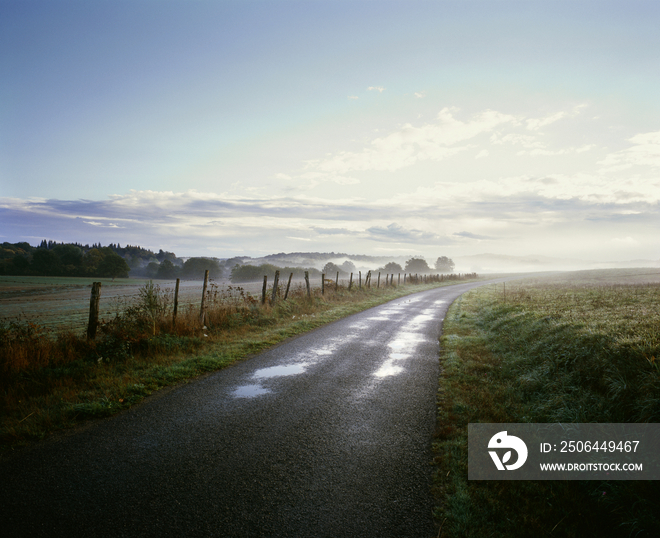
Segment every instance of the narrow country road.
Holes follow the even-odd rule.
[[[0,461],[0,534],[4,537],[162,537],[169,536],[232,537],[385,537],[429,538],[438,534],[432,519],[431,474],[431,442],[435,421],[435,403],[439,370],[438,356],[441,322],[452,301],[481,282],[446,287],[411,295],[333,323],[289,341],[242,363],[147,399],[143,404],[67,435],[60,436]]]

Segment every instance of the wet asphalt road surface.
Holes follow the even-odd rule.
[[[34,446],[0,462],[0,535],[4,537],[163,537],[167,536],[250,537],[430,537],[438,535],[432,519],[431,472],[431,441],[435,423],[435,403],[439,371],[439,334],[446,310],[458,295],[482,283],[468,283],[414,294],[336,322],[286,342],[262,354],[194,382],[158,394],[119,415]]]

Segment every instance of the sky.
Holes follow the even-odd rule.
[[[595,261],[660,260],[660,1],[359,0],[181,1],[158,0],[0,1],[0,241],[118,243],[172,251],[181,256],[261,256],[276,252],[330,251],[383,256],[422,255],[429,260],[489,253],[514,256],[539,255]]]

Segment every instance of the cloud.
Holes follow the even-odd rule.
[[[377,91],[380,93],[382,93],[385,89],[384,87],[380,86],[371,86],[367,88],[367,91]]]
[[[526,120],[527,128],[529,130],[538,130],[541,128],[556,122],[564,118],[573,117],[580,113],[582,109],[588,106],[585,104],[581,104],[574,107],[572,111],[567,112],[565,111],[561,111],[543,118],[530,118]]]
[[[542,127],[549,125],[565,117],[567,117],[567,113],[563,112],[558,112],[558,113],[548,116],[544,118],[531,118],[526,120],[527,129],[532,130],[538,130]]]
[[[388,135],[372,140],[370,144],[361,151],[355,152],[343,151],[326,159],[306,161],[307,169],[330,174],[343,174],[353,171],[393,171],[413,165],[418,162],[427,160],[438,161],[448,158],[468,148],[468,146],[456,146],[459,142],[464,142],[489,131],[502,124],[515,122],[517,120],[512,116],[489,110],[475,116],[471,120],[464,122],[456,119],[449,108],[443,108],[437,116],[437,122],[416,127],[409,123]]]
[[[348,99],[355,100],[359,99],[359,97],[354,95],[351,95],[347,97]]]
[[[420,92],[415,92],[414,94],[416,98],[424,98],[426,96],[426,92],[424,91]]]
[[[526,148],[542,148],[545,146],[535,138],[537,137],[531,135],[510,133],[503,136],[499,133],[495,133],[490,137],[490,141],[494,144],[501,145],[505,144],[520,145]]]
[[[432,245],[446,245],[452,243],[448,238],[436,234],[415,229],[406,229],[395,223],[391,223],[385,227],[379,226],[373,226],[367,229],[370,238],[379,241],[419,244]]]
[[[97,221],[85,220],[83,218],[83,222],[90,225],[94,226],[110,228],[121,228],[117,224],[108,222],[101,222]]]
[[[622,238],[613,238],[612,241],[614,243],[618,246],[624,246],[635,247],[639,245],[639,241],[638,241],[633,238],[629,236]]]
[[[597,162],[610,171],[620,170],[629,168],[635,165],[648,166],[655,168],[660,167],[660,131],[656,131],[635,135],[628,140],[634,145],[629,148],[610,154],[604,160]]]
[[[463,232],[459,232],[452,234],[455,236],[462,237],[470,239],[483,240],[488,240],[493,239],[493,237],[481,235],[476,234],[465,231],[461,231]]]
[[[346,228],[330,228],[314,227],[313,230],[320,235],[350,235],[356,233]]]

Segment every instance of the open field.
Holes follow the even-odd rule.
[[[653,481],[467,481],[467,424],[477,422],[508,423],[635,422],[660,422],[660,271],[627,269],[573,272],[484,287],[463,295],[451,308],[443,326],[441,365],[443,369],[439,385],[437,433],[435,443],[437,517],[444,522],[444,536],[524,537],[529,536],[660,536],[660,520],[657,509],[660,499],[660,483]]]
[[[139,290],[150,280],[144,279],[126,279],[57,277],[0,276],[0,319],[22,319],[56,331],[68,330],[78,332],[86,330],[89,312],[89,304],[92,282],[102,282],[101,292],[100,319],[110,319],[136,301],[139,297]],[[201,299],[203,282],[199,280],[180,280],[179,305],[183,310],[188,306],[199,306]],[[237,294],[237,289],[241,287],[248,295],[261,296],[262,282],[233,284],[228,280],[218,280],[210,279],[210,286],[220,293]],[[175,280],[153,280],[169,299],[171,305],[175,285]],[[304,279],[294,279],[291,285],[293,290],[304,285]],[[314,288],[320,288],[320,282],[311,280],[310,285]],[[347,285],[347,281],[340,280],[340,285]]]

